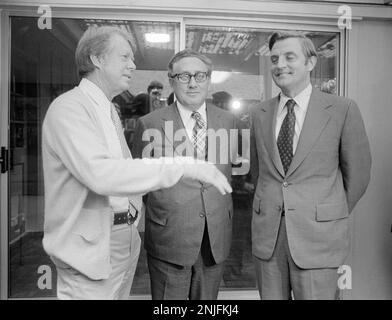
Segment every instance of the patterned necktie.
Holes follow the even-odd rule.
[[[129,148],[126,142],[123,130],[122,124],[117,111],[113,103],[111,103],[111,118],[116,130],[117,135],[119,140],[123,156],[123,158],[132,158]],[[138,213],[141,209],[142,205],[142,198],[139,196],[129,196],[128,198],[129,202],[129,206],[128,211],[132,206],[134,210],[135,208],[135,215],[133,216],[133,220],[136,220]]]
[[[196,120],[194,127],[193,126],[192,139],[193,145],[196,152],[196,157],[199,159],[206,159],[207,154],[206,143],[207,131],[207,127],[206,123],[202,118],[199,112],[195,111],[193,111],[191,117]]]
[[[292,98],[286,102],[285,107],[287,107],[287,113],[282,123],[278,137],[277,144],[280,156],[285,173],[287,173],[293,157],[293,141],[295,129],[295,121],[296,119],[294,110],[295,102]]]

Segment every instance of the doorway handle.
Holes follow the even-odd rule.
[[[1,147],[0,161],[1,167],[1,173],[5,173],[7,172],[9,168],[9,164],[8,149],[5,147]]]

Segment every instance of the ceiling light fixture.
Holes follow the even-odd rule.
[[[161,33],[147,33],[144,35],[147,42],[154,43],[166,43],[170,42],[170,36],[169,34]]]

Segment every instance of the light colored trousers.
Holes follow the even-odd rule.
[[[288,300],[293,298],[297,300],[333,300],[339,298],[339,292],[337,286],[338,277],[337,268],[307,269],[302,269],[297,266],[291,256],[287,237],[285,219],[286,218],[282,217],[279,230],[277,242],[272,257],[268,260],[264,260],[254,257],[258,288],[261,300]]]
[[[110,249],[112,272],[107,280],[92,280],[69,266],[56,264],[57,274],[57,295],[59,299],[64,300],[76,299],[107,300],[126,300],[129,296],[139,256],[141,240],[137,228],[133,225],[124,224],[112,226]]]

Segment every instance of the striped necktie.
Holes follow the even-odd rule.
[[[122,124],[117,111],[113,103],[111,103],[111,118],[116,130],[117,136],[119,140],[123,156],[123,158],[132,158],[132,156],[128,146],[126,142],[123,130]],[[128,196],[129,204],[129,210],[132,206],[135,210],[136,214],[134,215],[134,219],[136,219],[138,215],[138,212],[141,210],[142,206],[142,197],[140,196]]]
[[[207,127],[206,123],[202,118],[200,113],[196,111],[194,111],[191,115],[192,118],[195,119],[195,124],[193,128],[192,135],[192,140],[194,148],[196,152],[196,158],[201,159],[206,159],[207,153],[206,143],[207,131]]]

